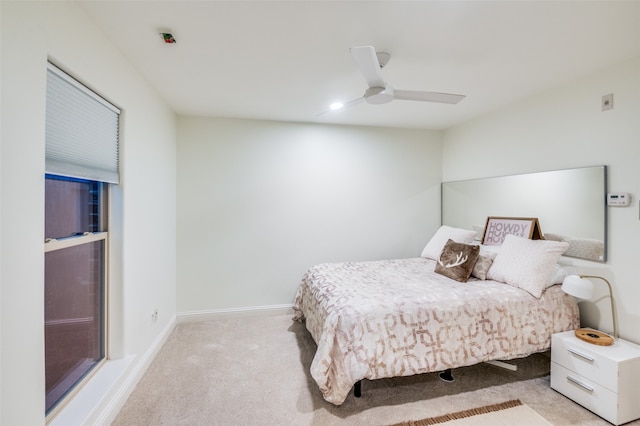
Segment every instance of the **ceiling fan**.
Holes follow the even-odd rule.
[[[334,110],[353,106],[365,101],[371,104],[382,104],[390,102],[393,100],[408,100],[452,104],[456,104],[466,97],[463,95],[424,91],[402,90],[396,90],[390,85],[384,81],[381,70],[388,62],[390,58],[390,54],[383,52],[376,53],[375,49],[371,46],[350,47],[351,53],[358,67],[365,78],[368,88],[363,96],[347,103],[343,105],[335,105],[330,108]]]

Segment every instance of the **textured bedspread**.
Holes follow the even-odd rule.
[[[470,365],[489,360],[518,358],[549,349],[551,333],[579,328],[579,314],[575,299],[562,292],[559,285],[548,288],[539,299],[522,290],[499,282],[474,280],[460,283],[433,272],[435,261],[425,258],[322,264],[310,268],[304,276],[294,303],[295,319],[303,321],[317,344],[317,351],[311,366],[311,374],[326,400],[337,405],[341,405],[357,380],[411,375]]]

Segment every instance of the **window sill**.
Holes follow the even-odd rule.
[[[121,359],[107,361],[77,393],[46,425],[50,426],[81,425],[107,414],[106,410],[115,408],[110,406],[117,400],[116,396],[119,391],[121,382],[126,379],[136,355],[131,355]]]

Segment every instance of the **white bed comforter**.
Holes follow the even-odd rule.
[[[311,374],[326,400],[337,405],[342,404],[354,384],[359,380],[412,375],[470,365],[490,360],[518,358],[549,349],[552,333],[579,328],[579,313],[575,299],[561,291],[558,285],[548,288],[539,299],[520,289],[494,281],[471,280],[466,283],[457,282],[434,272],[435,261],[425,258],[366,262],[330,263],[313,266],[304,276],[294,302],[295,320],[303,321],[317,344],[317,350],[311,366]]]

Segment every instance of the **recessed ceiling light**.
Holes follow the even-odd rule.
[[[341,109],[344,105],[343,103],[339,102],[335,102],[331,104],[329,108],[332,110],[336,110]]]

